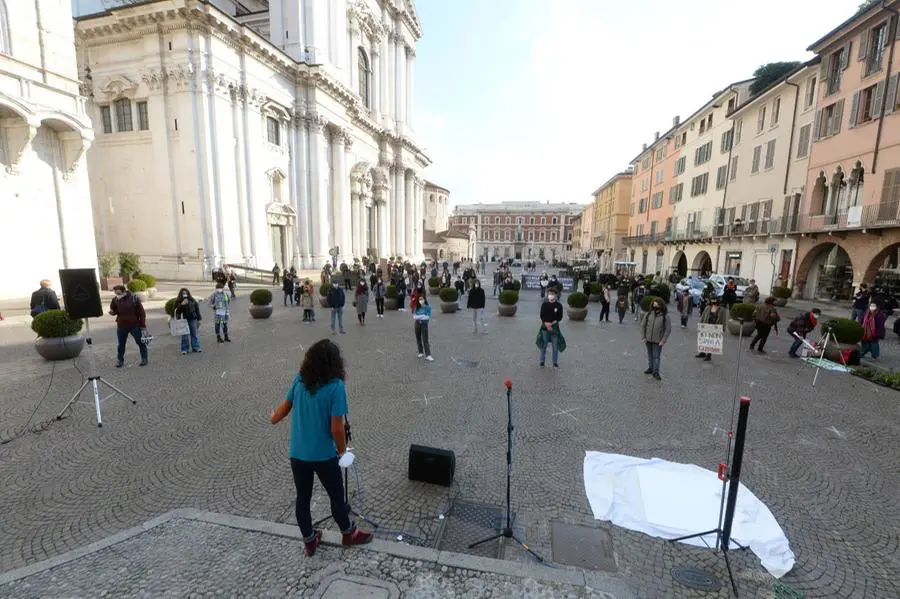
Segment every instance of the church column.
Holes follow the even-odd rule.
[[[346,166],[348,155],[352,149],[353,139],[349,130],[341,130],[341,136],[337,139],[340,153],[339,175],[336,168],[336,177],[339,176],[341,181],[340,210],[340,240],[343,255],[351,257],[347,264],[352,264],[352,258],[354,254],[351,216],[351,200],[348,170]]]
[[[377,184],[375,190],[376,225],[377,227],[378,247],[379,258],[386,259],[392,252],[389,242],[388,225],[387,203],[385,184]]]
[[[424,209],[422,180],[418,175],[415,179],[415,214],[416,230],[414,243],[418,258],[423,256],[423,241],[424,217],[423,219]]]
[[[349,60],[351,93],[357,94],[359,90],[359,52],[361,32],[359,23],[355,11],[351,9],[348,15],[348,22],[350,41],[350,53]],[[372,62],[370,58],[370,68],[372,68]]]
[[[397,124],[397,128],[401,130],[404,120],[404,86],[405,64],[405,47],[403,37],[399,34],[393,35],[394,61],[394,103],[393,108],[395,116],[394,119]]]
[[[394,175],[395,203],[395,208],[394,217],[396,225],[395,245],[398,254],[404,257],[406,256],[406,239],[405,235],[406,225],[405,174],[402,163],[398,163],[395,167]]]
[[[350,226],[351,224],[352,241],[351,251],[354,256],[361,256],[359,249],[360,248],[359,224],[361,217],[361,209],[360,180],[358,174],[351,177],[350,185],[351,189],[351,218]]]
[[[232,124],[234,139],[234,165],[236,176],[238,217],[238,228],[242,260],[248,261],[250,256],[248,233],[249,226],[247,217],[245,173],[243,171],[244,165],[242,158],[244,151],[244,145],[243,132],[240,120],[240,105],[239,100],[240,92],[233,88],[231,97],[232,103]]]
[[[330,228],[331,236],[331,247],[339,246],[338,262],[344,260],[344,256],[351,250],[342,243],[341,230],[345,220],[349,215],[342,215],[341,210],[343,187],[347,184],[344,179],[345,175],[345,164],[341,130],[333,126],[328,128],[329,150],[331,154],[331,216]]]
[[[416,258],[415,245],[415,232],[417,228],[415,209],[415,198],[416,196],[414,187],[415,181],[413,172],[405,170],[401,173],[405,187],[404,195],[406,200],[405,207],[405,245],[406,253],[412,258]]]
[[[390,128],[393,126],[394,109],[393,94],[393,89],[395,77],[394,64],[395,46],[393,40],[393,33],[388,33],[383,41],[382,62],[382,72],[384,76],[381,82],[383,94],[382,98],[381,109],[383,117],[383,126]]]
[[[298,107],[295,112],[294,127],[296,155],[294,162],[294,171],[291,175],[296,179],[294,204],[297,214],[296,244],[300,258],[300,269],[309,266],[310,261],[309,211],[308,180],[309,172],[307,168],[308,157],[307,148],[307,122],[302,113],[302,107]]]
[[[408,129],[412,130],[414,126],[414,107],[415,103],[414,90],[415,71],[414,73],[416,51],[412,46],[406,46],[406,104],[405,121]]]
[[[310,135],[310,152],[311,156],[310,165],[311,192],[312,246],[312,262],[314,268],[320,268],[328,259],[329,222],[327,217],[328,211],[327,183],[326,178],[328,166],[326,153],[327,149],[327,142],[325,138],[325,128],[328,122],[323,116],[313,113],[308,116]]]
[[[377,122],[380,118],[380,111],[382,106],[381,97],[382,78],[383,76],[380,47],[378,40],[373,40],[370,47],[370,65],[371,71],[370,96],[371,116]]]

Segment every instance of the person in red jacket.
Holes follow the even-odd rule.
[[[148,365],[148,350],[146,344],[141,341],[146,332],[146,316],[145,311],[139,299],[122,285],[118,285],[113,288],[115,296],[110,305],[109,315],[116,316],[118,346],[116,368],[124,367],[124,357],[126,341],[129,335],[133,337],[138,346],[141,358],[140,366]]]

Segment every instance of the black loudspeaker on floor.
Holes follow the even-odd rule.
[[[412,480],[449,487],[452,485],[455,473],[455,456],[454,451],[412,444],[409,453],[408,478]]]

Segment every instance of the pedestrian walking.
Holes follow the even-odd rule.
[[[372,287],[372,291],[374,295],[378,319],[382,319],[384,314],[384,304],[386,292],[386,288],[380,276],[376,279],[376,283]]]
[[[754,320],[756,324],[756,331],[749,347],[751,351],[755,350],[761,354],[765,354],[764,347],[770,333],[774,326],[775,334],[778,335],[778,329],[777,324],[780,320],[780,316],[777,311],[774,297],[768,297],[761,306],[757,308],[754,314]]]
[[[228,330],[228,326],[230,315],[230,298],[225,292],[223,283],[217,283],[216,289],[208,298],[208,304],[214,309],[215,317],[215,331],[218,343],[231,342]]]
[[[117,355],[116,368],[124,367],[124,355],[126,342],[129,336],[133,337],[138,347],[141,359],[140,366],[148,365],[148,348],[142,339],[147,337],[146,324],[146,313],[140,300],[123,285],[116,285],[113,289],[115,295],[110,304],[109,314],[116,316],[117,332]]]
[[[342,544],[346,546],[366,544],[372,540],[372,534],[356,527],[350,520],[349,506],[345,502],[341,467],[349,467],[347,449],[346,418],[348,414],[345,381],[345,369],[338,345],[324,338],[311,346],[283,401],[270,415],[270,422],[275,425],[290,414],[291,420],[289,455],[296,492],[295,516],[302,535],[307,556],[313,556],[321,540],[321,531],[314,529],[310,509],[314,480],[317,476],[329,496],[332,516],[342,532]]]
[[[726,309],[730,311],[731,307],[737,302],[737,288],[733,277],[729,277],[723,290],[722,297],[722,303]]]
[[[294,283],[292,278],[290,274],[286,273],[284,277],[283,276],[282,286],[284,294],[284,300],[283,305],[286,306],[289,300],[293,306],[293,299]]]
[[[410,304],[410,308],[413,313],[415,338],[417,343],[418,352],[417,356],[420,358],[424,357],[428,361],[434,361],[430,351],[429,334],[429,325],[431,314],[431,308],[428,304],[427,297],[424,293],[420,295],[415,295]]]
[[[601,305],[600,322],[605,321],[609,323],[611,295],[611,285],[602,285],[601,297],[600,299]]]
[[[616,302],[616,310],[618,317],[618,321],[620,325],[623,324],[624,317],[626,316],[628,309],[628,299],[627,295],[618,295]]]
[[[303,321],[311,324],[314,320],[314,304],[313,289],[311,281],[307,280],[300,288],[300,305],[303,310]]]
[[[182,319],[187,322],[189,333],[181,335],[181,354],[185,355],[190,351],[197,353],[202,352],[199,341],[198,334],[201,319],[202,319],[198,303],[193,297],[187,288],[181,288],[176,299],[174,314],[176,319]]]
[[[855,295],[854,293],[851,310],[851,319],[859,322],[861,317],[865,314],[867,308],[869,305],[870,295],[867,283],[861,283]]]
[[[331,288],[327,291],[326,302],[332,311],[331,316],[331,326],[332,335],[336,335],[336,323],[338,326],[341,334],[345,334],[343,320],[343,310],[346,299],[344,291],[339,285],[337,281],[333,280]]]
[[[369,288],[364,278],[361,277],[357,285],[355,292],[354,305],[356,308],[357,316],[359,325],[364,326],[367,312],[367,308],[369,297]]]
[[[473,283],[473,286],[469,294],[467,301],[467,309],[472,310],[473,320],[473,332],[477,334],[479,320],[483,329],[487,328],[484,319],[484,311],[486,303],[485,291],[481,287],[480,281],[476,278]]]
[[[717,325],[724,330],[725,318],[725,310],[720,308],[718,298],[711,298],[709,305],[701,315],[699,323],[704,324]],[[700,352],[694,357],[701,358],[705,361],[711,361],[711,353]]]
[[[804,312],[791,321],[788,327],[787,331],[794,339],[789,351],[789,356],[793,358],[798,358],[797,352],[803,344],[803,341],[809,333],[813,331],[818,323],[818,319],[822,311],[818,308],[814,308],[808,312]]]
[[[662,379],[659,373],[661,358],[661,352],[671,332],[671,324],[666,307],[660,298],[653,298],[649,311],[645,314],[641,323],[642,337],[648,351],[648,368],[644,374],[652,374],[655,380]]]
[[[885,328],[886,316],[879,308],[877,304],[871,303],[869,307],[868,311],[863,314],[859,321],[863,328],[863,335],[860,348],[860,358],[864,358],[867,353],[871,353],[873,359],[877,360],[880,355],[880,348],[879,343],[880,339],[884,339],[886,333]]]
[[[272,270],[273,276],[272,285],[278,285],[280,281],[280,270],[279,266],[276,262]]]
[[[693,309],[693,298],[688,290],[685,291],[677,295],[677,306],[680,316],[681,328],[687,328],[688,319]]]
[[[539,360],[539,367],[544,367],[546,355],[547,345],[552,346],[552,361],[553,367],[558,368],[558,362],[559,352],[565,349],[564,340],[561,333],[559,325],[563,317],[563,307],[557,300],[557,293],[555,287],[547,291],[547,299],[542,304],[540,310],[541,327],[536,342],[540,349]]]

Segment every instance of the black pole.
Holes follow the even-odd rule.
[[[511,387],[507,387],[508,424],[507,428],[508,436],[507,463],[508,467],[507,472],[506,505],[506,529],[511,532],[511,481],[512,459],[512,439],[513,425],[511,409]]]
[[[720,547],[723,552],[727,552],[729,548],[733,519],[735,512],[738,492],[740,484],[740,478],[750,401],[750,397],[742,396],[740,400],[740,404],[731,471],[726,508]]]

